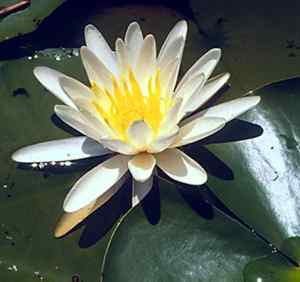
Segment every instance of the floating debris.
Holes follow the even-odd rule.
[[[79,50],[77,49],[73,49],[72,54],[75,56],[79,56]]]
[[[21,96],[25,96],[29,98],[29,94],[25,88],[18,88],[14,90],[12,96],[14,97]]]

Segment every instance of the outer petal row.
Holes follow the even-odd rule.
[[[17,162],[25,163],[40,162],[45,162],[75,160],[87,158],[95,156],[99,156],[107,154],[112,153],[97,142],[87,137],[74,137],[58,140],[45,142],[29,146],[24,147],[18,150],[12,155],[12,159]]]

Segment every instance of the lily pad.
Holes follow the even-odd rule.
[[[299,150],[300,122],[298,116],[300,101],[300,78],[295,78],[268,85],[251,92],[262,97],[261,103],[253,110],[243,115],[241,119],[252,125],[249,129],[241,127],[236,120],[229,124],[219,133],[202,142],[195,145],[189,153],[208,169],[213,164],[204,161],[207,154],[202,152],[201,145],[209,143],[226,141],[238,134],[240,136],[235,140],[241,140],[243,133],[248,140],[218,144],[210,144],[207,148],[210,154],[216,157],[223,165],[223,171],[231,171],[231,177],[225,179],[222,174],[211,174],[208,181],[208,186],[222,201],[225,205],[270,242],[283,251],[295,261],[300,262],[299,249],[300,224],[299,175],[299,167],[300,159]],[[250,139],[252,127],[259,126],[263,129],[262,134],[254,134]]]
[[[152,226],[147,220],[141,207],[130,212],[124,219],[114,235],[108,251],[104,268],[104,282],[133,281],[143,282],[150,281],[189,281],[206,282],[210,281],[235,282],[243,282],[243,268],[249,262],[271,253],[271,249],[247,230],[232,221],[217,211],[211,220],[200,217],[187,203],[186,198],[180,195],[187,195],[182,187],[179,193],[175,185],[164,181],[160,181],[161,209],[161,217],[158,224]],[[189,188],[188,194],[190,198],[197,202],[196,206],[200,206],[201,188]],[[151,210],[155,210],[154,204]]]
[[[12,13],[0,19],[0,42],[24,34],[34,31],[46,17],[50,15],[58,6],[62,4],[66,0],[46,0],[42,1],[36,0],[31,0],[29,5],[24,7],[20,11]],[[1,1],[1,8],[14,4],[18,1]]]
[[[55,225],[61,213],[63,199],[72,185],[85,171],[84,166],[81,172],[75,171],[82,167],[44,168],[17,168],[11,160],[11,154],[17,149],[23,146],[49,140],[71,136],[52,123],[53,107],[58,101],[55,97],[47,92],[35,79],[32,72],[33,68],[38,65],[48,65],[84,81],[85,77],[78,55],[78,50],[69,50],[50,50],[38,53],[36,57],[4,62],[0,66],[0,76],[1,116],[0,129],[2,133],[0,149],[0,256],[0,281],[41,281],[44,277],[44,281],[72,281],[72,277],[77,274],[84,281],[98,281],[100,274],[100,266],[109,236],[105,236],[96,244],[91,242],[94,238],[87,239],[90,234],[81,234],[77,231],[70,234],[66,238],[55,239],[53,234]],[[86,244],[80,244],[83,240]]]
[[[285,260],[281,257],[276,254],[269,255],[270,256],[256,260],[251,262],[245,267],[244,274],[245,282],[295,282],[300,281],[300,273],[299,268],[292,265]]]

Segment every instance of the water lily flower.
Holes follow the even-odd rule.
[[[128,170],[132,176],[132,206],[137,205],[148,193],[152,187],[154,172],[156,166],[171,178],[177,181],[191,185],[201,185],[207,181],[207,174],[201,166],[178,148],[207,137],[222,129],[226,123],[258,104],[260,97],[254,96],[240,98],[214,106],[204,110],[196,111],[202,106],[228,81],[230,75],[226,73],[209,79],[221,57],[221,49],[211,49],[196,62],[177,83],[187,32],[187,21],[180,21],[170,31],[158,54],[154,35],[149,34],[144,37],[138,23],[134,22],[128,26],[124,39],[118,38],[115,43],[115,51],[112,51],[105,39],[95,26],[89,24],[85,29],[86,46],[81,47],[80,54],[89,82],[88,86],[58,71],[43,66],[34,68],[34,74],[41,84],[65,104],[56,105],[54,109],[58,117],[67,124],[83,134],[84,136],[42,143],[23,148],[15,152],[12,157],[14,161],[23,163],[56,162],[81,159],[108,154],[113,155],[88,172],[77,181],[64,200],[63,207],[71,227],[107,201],[121,188]]]

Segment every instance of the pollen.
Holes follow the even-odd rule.
[[[95,108],[100,118],[105,121],[108,126],[112,129],[121,140],[128,141],[127,130],[134,121],[143,120],[152,130],[154,135],[158,134],[161,123],[172,105],[172,99],[169,95],[165,95],[162,90],[160,76],[160,70],[158,69],[142,84],[137,81],[136,77],[130,68],[118,81],[116,77],[112,76],[112,86],[110,90],[99,85],[94,80],[91,84],[91,89],[94,94],[92,101],[92,104]]]

